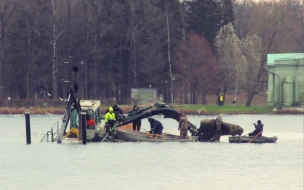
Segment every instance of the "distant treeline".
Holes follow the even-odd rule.
[[[253,96],[264,90],[267,80],[267,73],[264,68],[267,53],[282,52],[304,52],[304,17],[303,2],[296,0],[290,0],[275,2],[252,2],[248,0],[235,1],[231,0],[193,0],[189,1],[171,0],[1,0],[0,8],[0,99],[31,99],[50,98],[55,99],[67,97],[68,85],[64,80],[79,84],[78,98],[91,99],[114,98],[121,103],[131,98],[131,88],[157,88],[157,92],[167,98],[168,102],[175,100],[184,103],[206,103],[206,95],[242,89],[248,93],[248,104],[250,105]],[[251,42],[258,44],[256,38],[248,38],[256,35],[261,42],[261,48],[254,48]],[[242,77],[241,74],[252,70],[253,77]],[[79,66],[79,72],[69,72],[73,66]],[[251,64],[259,65],[256,72],[249,68]],[[227,53],[223,50],[234,50],[240,48],[240,52]],[[240,42],[235,46],[236,41],[227,39],[234,39],[232,32]],[[247,66],[243,68],[237,65],[236,59],[242,60],[238,63]]]

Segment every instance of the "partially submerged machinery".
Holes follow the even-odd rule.
[[[64,115],[62,125],[60,131],[63,134],[58,134],[57,138],[57,142],[60,143],[63,139],[68,138],[78,138],[78,140],[82,140],[81,130],[82,126],[86,128],[86,140],[92,142],[114,141],[118,139],[117,134],[118,127],[131,123],[136,120],[148,118],[152,116],[161,114],[166,118],[170,118],[179,121],[180,117],[180,113],[172,108],[170,108],[166,103],[158,102],[153,105],[147,106],[136,111],[131,111],[127,114],[120,114],[116,116],[118,122],[112,127],[109,133],[106,133],[105,122],[104,124],[103,116],[100,112],[100,101],[96,100],[82,100],[78,101],[74,101],[78,104],[82,114],[85,113],[87,120],[92,119],[94,120],[94,125],[79,126],[79,113],[75,107],[75,103],[71,106],[70,113],[70,131],[66,132],[66,127],[69,123],[64,121],[66,117]],[[216,128],[215,119],[205,119],[201,121],[199,129],[195,125],[188,121],[188,129],[192,137],[193,136],[199,136],[198,140],[202,142],[212,142],[216,140],[217,133]],[[233,135],[231,136],[240,135],[243,133],[243,129],[239,126],[234,124],[222,122],[221,135]]]
[[[100,100],[81,100],[76,98],[75,95],[78,89],[78,85],[75,83],[69,90],[65,112],[62,118],[62,123],[60,128],[57,132],[57,137],[56,139],[57,143],[62,143],[63,140],[67,138],[71,138],[84,141],[91,141],[95,142],[112,141],[117,139],[117,133],[118,127],[131,123],[136,120],[148,118],[152,116],[161,114],[166,118],[170,118],[179,121],[180,119],[180,113],[161,101],[154,104],[154,110],[152,105],[147,106],[136,111],[131,111],[127,114],[120,114],[116,115],[117,121],[107,134],[103,117],[100,112]],[[202,120],[199,130],[195,125],[188,121],[188,129],[192,136],[199,136],[199,141],[206,142],[211,141],[217,134],[215,130],[215,125],[214,120],[206,121]],[[237,126],[233,129],[231,124],[222,122],[222,135],[241,135],[243,131],[242,127]],[[84,117],[86,121],[79,122],[80,115],[86,117]],[[78,68],[74,66],[71,70],[77,73]],[[70,129],[67,133],[67,126],[70,121]],[[85,124],[87,120],[91,120],[91,124]],[[81,120],[83,120],[82,116]]]
[[[105,125],[103,117],[100,112],[100,101],[96,100],[77,100],[77,99],[71,102],[68,101],[67,105],[66,110],[67,115],[64,115],[62,119],[62,123],[61,127],[57,136],[57,142],[60,143],[66,138],[78,138],[78,140],[82,140],[81,132],[83,127],[87,128],[86,129],[86,141],[97,142],[110,141],[117,140],[117,133],[118,127],[131,123],[136,120],[140,119],[144,119],[152,116],[162,114],[166,118],[170,118],[179,121],[180,115],[177,111],[171,108],[164,103],[158,102],[153,105],[147,106],[136,111],[131,111],[127,114],[120,114],[116,116],[118,122],[112,127],[109,133],[106,133]],[[81,126],[79,120],[79,116],[80,112],[86,115],[86,120],[94,119],[94,125]],[[188,128],[192,136],[198,136],[198,131],[195,125],[188,121]],[[66,133],[67,126],[70,121],[70,130]],[[69,97],[74,97],[71,91]],[[154,107],[156,109],[151,109]]]
[[[213,142],[217,140],[219,141],[220,136],[229,135],[235,136],[238,135],[240,136],[243,132],[244,131],[243,128],[238,125],[233,124],[224,122],[221,122],[221,128],[220,132],[221,134],[219,137],[219,131],[216,130],[216,120],[214,119],[203,119],[205,120],[201,120],[199,129],[198,130],[199,141],[204,142]]]

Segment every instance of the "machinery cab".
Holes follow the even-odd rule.
[[[86,112],[86,116],[87,124],[86,129],[87,127],[87,140],[92,141],[96,141],[101,138],[105,133],[104,124],[104,120],[101,119],[100,106],[100,101],[98,100],[80,100],[80,104],[82,112]]]

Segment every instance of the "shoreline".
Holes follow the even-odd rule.
[[[187,115],[211,115],[224,114],[228,115],[241,114],[267,114],[271,115],[280,114],[304,114],[304,108],[294,108],[292,107],[284,108],[274,111],[268,112],[257,110],[242,110],[235,107],[236,109],[232,111],[226,110],[222,110],[220,106],[217,110],[208,111],[204,110],[196,110],[189,108],[178,108],[178,106],[175,108],[173,107],[176,111],[185,113]],[[0,108],[0,113],[1,115],[5,115],[24,114],[25,112],[29,112],[30,114],[41,115],[60,115],[64,114],[65,108]],[[121,106],[122,109],[124,113],[128,113],[129,109],[130,109],[129,106]],[[101,108],[99,112],[104,113],[106,110],[106,108]]]

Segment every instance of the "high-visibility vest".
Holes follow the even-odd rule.
[[[115,114],[113,113],[108,112],[105,116],[105,123],[112,122],[113,122],[117,119],[115,119]]]

